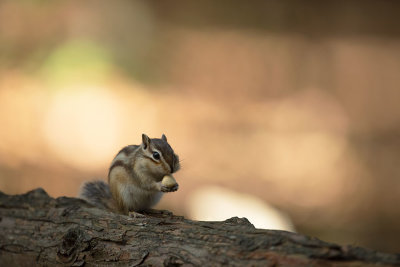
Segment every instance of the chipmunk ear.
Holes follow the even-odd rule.
[[[167,142],[167,138],[163,133],[161,139],[165,141],[166,142]]]
[[[151,140],[146,134],[142,134],[142,138],[143,148],[146,149],[147,149],[147,148],[150,144]]]

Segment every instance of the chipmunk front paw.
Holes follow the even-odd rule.
[[[178,184],[172,175],[167,175],[165,176],[164,176],[162,181],[161,182],[161,191],[164,192],[173,192],[178,190],[179,186]]]
[[[163,185],[161,185],[161,192],[174,192],[178,190],[179,186],[180,185],[176,184],[170,187]]]

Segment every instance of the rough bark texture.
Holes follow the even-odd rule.
[[[98,209],[79,199],[63,197],[55,199],[48,196],[44,190],[38,189],[22,195],[9,196],[0,192],[0,266],[66,265],[79,266],[119,265],[126,266],[148,265],[163,266],[198,265],[215,266],[223,265],[236,266],[376,266],[391,266],[400,265],[400,254],[387,254],[356,247],[340,246],[290,232],[256,229],[246,219],[233,218],[220,222],[211,222],[191,221],[167,212],[160,214],[150,214],[144,218],[132,218]]]

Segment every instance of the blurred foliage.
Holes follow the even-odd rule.
[[[64,85],[69,82],[83,82],[87,81],[96,82],[100,82],[109,75],[110,70],[112,67],[110,57],[105,49],[103,49],[96,44],[82,41],[72,41],[62,45],[62,46],[55,49],[44,62],[40,71],[44,79],[56,86]]]

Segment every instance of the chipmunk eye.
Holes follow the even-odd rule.
[[[157,152],[153,152],[153,158],[157,160],[161,159],[160,158],[160,154]]]

